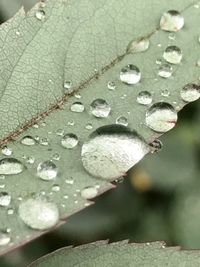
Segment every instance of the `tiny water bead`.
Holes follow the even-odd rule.
[[[84,110],[85,109],[83,104],[80,102],[74,102],[71,106],[71,111],[73,112],[82,113]]]
[[[44,20],[45,16],[45,14],[44,10],[37,10],[35,14],[35,17],[39,20]]]
[[[127,53],[131,53],[146,52],[144,51],[148,50],[150,43],[149,39],[145,38],[143,38],[141,39],[136,41],[136,40],[131,41],[128,46],[127,49]]]
[[[180,64],[180,63],[182,59],[182,52],[180,48],[176,46],[168,46],[165,50],[163,54],[163,58],[168,62],[172,64]]]
[[[36,144],[36,142],[35,138],[31,137],[33,136],[26,135],[28,136],[24,136],[21,140],[21,144],[29,146],[32,146]]]
[[[9,244],[11,240],[9,233],[1,231],[0,232],[0,246],[5,246]]]
[[[146,91],[143,91],[139,92],[139,93],[137,97],[137,102],[142,105],[148,105],[152,103],[152,96],[150,92]]]
[[[158,152],[162,149],[163,145],[161,141],[159,139],[155,139],[154,141],[149,144],[150,148],[150,152],[153,153]]]
[[[0,206],[4,206],[5,207],[9,205],[11,201],[11,195],[10,195],[6,192],[0,192]]]
[[[145,119],[146,121],[146,125],[153,130],[157,132],[166,132],[173,128],[176,124],[178,118],[177,113],[177,112],[174,107],[170,104],[165,102],[159,102],[154,104],[147,110]]]
[[[76,135],[72,133],[67,133],[69,134],[65,134],[61,140],[61,143],[62,147],[69,149],[72,149],[77,146],[79,141],[77,136]]]
[[[134,131],[130,131],[127,127],[120,125],[107,125],[99,128],[90,135],[89,141],[83,144],[81,153],[83,165],[88,173],[95,177],[109,180],[113,180],[125,175],[127,171],[141,159],[143,158],[145,154],[149,151],[149,147],[142,137],[138,133]]]
[[[115,90],[116,89],[116,85],[114,81],[109,81],[107,85],[108,89],[111,90]]]
[[[136,84],[140,81],[141,77],[141,73],[138,67],[134,65],[130,64],[121,69],[120,76],[120,80],[125,83],[131,85]]]
[[[98,192],[97,188],[94,186],[95,187],[91,186],[89,187],[85,187],[81,192],[81,197],[85,199],[91,199],[97,196]]]
[[[57,177],[58,170],[56,164],[49,160],[42,162],[38,164],[37,171],[37,176],[41,178],[43,180],[48,180],[46,181],[54,179]]]
[[[166,12],[162,15],[160,22],[160,26],[162,30],[172,32],[176,32],[183,28],[184,24],[184,18],[178,11],[174,10],[170,10]]]
[[[163,64],[159,67],[158,71],[158,75],[163,78],[168,78],[172,76],[172,72],[173,70],[171,65],[166,63],[164,64]]]
[[[170,91],[168,89],[164,89],[161,91],[161,95],[165,97],[169,97],[170,95]]]
[[[4,158],[0,160],[0,175],[15,175],[21,173],[25,168],[25,166],[18,160],[14,158]]]
[[[110,105],[105,101],[107,100],[101,99],[95,99],[90,105],[90,110],[91,114],[95,116],[95,117],[102,118],[107,118],[109,116],[111,109]]]
[[[12,149],[6,146],[2,147],[2,150],[1,151],[3,155],[8,156],[12,155]]]
[[[71,81],[65,81],[64,86],[64,93],[67,94],[71,94],[73,92],[72,83]]]
[[[119,116],[116,120],[116,124],[126,126],[128,126],[128,119],[124,116]]]
[[[46,230],[54,226],[58,223],[59,219],[59,212],[56,204],[52,202],[47,201],[45,198],[39,197],[37,198],[31,198],[24,200],[19,204],[19,208],[18,212],[20,217],[24,223],[28,226],[33,229],[40,230]]]
[[[186,85],[181,89],[180,94],[181,98],[186,102],[192,102],[198,100],[200,97],[200,86],[196,84],[192,83]]]

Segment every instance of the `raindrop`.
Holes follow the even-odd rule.
[[[71,111],[74,112],[80,113],[84,111],[84,109],[85,109],[83,104],[80,102],[74,102],[71,106]]]
[[[164,89],[161,91],[161,95],[165,97],[169,97],[170,95],[170,91],[168,89]]]
[[[65,134],[62,139],[61,142],[62,147],[69,149],[72,149],[77,146],[78,142],[79,142],[78,138],[75,134],[71,133],[67,133],[69,134]]]
[[[200,87],[199,85],[190,83],[190,84],[185,85],[181,90],[180,93],[182,99],[186,102],[192,102],[199,99],[200,97]]]
[[[140,81],[141,77],[141,73],[138,67],[134,65],[130,64],[121,69],[120,76],[120,80],[125,83],[130,85],[135,84],[136,84]]]
[[[24,165],[18,160],[14,158],[4,158],[0,160],[0,175],[13,175],[21,173],[24,169]]]
[[[163,146],[162,142],[158,139],[155,139],[154,141],[149,144],[150,148],[150,152],[153,153],[157,152],[161,150]]]
[[[134,131],[130,131],[127,127],[120,125],[109,125],[98,128],[95,132],[90,135],[89,141],[83,144],[81,153],[83,165],[84,167],[92,176],[109,180],[113,180],[125,175],[127,171],[141,159],[143,158],[145,154],[149,151],[149,147],[141,136],[140,136]]]
[[[41,178],[43,180],[51,180],[55,178],[56,178],[58,170],[57,169],[56,165],[52,161],[48,160],[40,163],[39,164],[37,168],[37,176]]]
[[[116,89],[116,85],[115,82],[111,81],[109,81],[107,85],[108,89],[111,90],[115,90]]]
[[[42,10],[38,10],[37,12],[36,10],[35,17],[39,20],[43,20],[45,17],[45,12]]]
[[[26,162],[29,164],[34,164],[35,160],[35,158],[31,156],[29,156],[28,158],[27,156]]]
[[[55,192],[61,191],[60,190],[60,186],[58,184],[54,184],[52,187],[52,191]]]
[[[88,187],[85,187],[81,192],[81,197],[85,199],[91,199],[97,196],[98,192],[97,188],[92,186]]]
[[[40,139],[39,143],[44,146],[48,146],[49,145],[49,141],[48,138],[43,137],[43,138]]]
[[[105,101],[107,100],[101,99],[95,99],[90,105],[90,111],[95,117],[102,118],[107,118],[110,113],[111,109],[110,105]]]
[[[159,67],[158,74],[159,76],[163,78],[167,78],[171,77],[172,73],[172,69],[173,70],[171,65],[166,63],[164,64],[163,64]]]
[[[64,130],[62,129],[57,129],[56,131],[56,135],[63,136],[64,134]]]
[[[157,132],[166,132],[173,128],[176,124],[177,120],[177,113],[173,106],[168,103],[164,102],[159,102],[154,104],[147,110],[146,114],[146,118],[145,118],[147,126],[153,130]]]
[[[163,54],[163,58],[168,62],[172,64],[179,64],[181,62],[182,58],[182,52],[180,48],[176,46],[168,46],[165,50]]]
[[[75,124],[74,120],[69,120],[71,121],[68,121],[67,125],[72,126],[76,125]]]
[[[149,39],[145,38],[141,39],[136,41],[134,40],[130,42],[127,48],[127,53],[134,53],[143,52],[147,50],[148,50],[150,44]]]
[[[6,192],[0,192],[0,206],[4,206],[5,207],[9,205],[11,201],[11,196]]]
[[[175,40],[176,36],[175,38],[175,34],[171,33],[169,33],[168,38],[171,40]]]
[[[64,90],[65,94],[71,94],[73,91],[72,86],[72,82],[70,81],[65,81],[64,86]]]
[[[55,153],[52,155],[52,159],[58,161],[60,160],[60,154],[59,153]]]
[[[162,15],[160,22],[160,25],[161,29],[165,31],[176,32],[183,28],[184,24],[184,18],[178,11],[174,10],[170,10],[166,12]]]
[[[196,64],[199,68],[200,66],[200,59],[198,59]]]
[[[85,127],[87,130],[92,130],[93,128],[93,127],[92,123],[87,123]]]
[[[58,223],[59,219],[59,212],[57,207],[55,203],[49,202],[46,199],[42,198],[30,198],[28,199],[23,201],[19,204],[19,208],[18,212],[20,217],[25,224],[31,228],[39,230],[45,230],[50,228],[54,226]]]
[[[9,244],[11,240],[10,235],[6,232],[0,231],[0,246],[5,246]]]
[[[152,96],[150,92],[146,91],[143,91],[139,92],[139,93],[137,97],[137,101],[138,103],[143,105],[147,105],[151,104],[152,100]]]
[[[1,151],[2,151],[2,154],[6,156],[8,156],[12,155],[12,149],[6,146],[4,146]]]
[[[119,116],[116,120],[116,124],[126,126],[128,126],[128,119],[124,116]]]
[[[74,183],[74,179],[72,178],[67,178],[66,180],[65,178],[65,183],[71,185],[75,184]]]
[[[24,145],[31,146],[35,145],[36,141],[32,136],[25,136],[21,139],[21,143]]]

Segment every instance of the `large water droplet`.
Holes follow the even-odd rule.
[[[137,101],[138,103],[143,105],[147,105],[151,104],[152,100],[152,96],[150,92],[146,91],[143,91],[139,92],[139,93],[137,97]]]
[[[30,146],[35,145],[36,141],[32,136],[25,136],[21,139],[21,143],[24,145]]]
[[[108,117],[108,116],[110,113],[111,109],[110,105],[105,101],[107,100],[101,99],[97,99],[93,101],[90,105],[90,110],[92,114],[96,117],[100,118],[104,118]]]
[[[170,10],[166,12],[162,15],[160,22],[160,26],[162,30],[167,31],[176,32],[180,30],[184,25],[184,19],[183,17],[178,11],[174,10]]]
[[[0,175],[13,175],[21,173],[24,169],[24,165],[18,160],[14,158],[5,158],[0,160]]]
[[[108,125],[102,127],[98,129],[90,135],[89,141],[83,144],[81,153],[82,157],[83,166],[92,176],[109,180],[112,180],[121,177],[149,151],[149,147],[148,146],[142,137],[138,135],[135,131],[130,131],[127,127],[120,125]]]
[[[144,38],[140,40],[135,41],[137,40],[135,40],[131,41],[128,46],[127,49],[127,53],[135,53],[142,52],[146,51],[149,47],[149,43],[150,45],[149,39],[145,38]]]
[[[43,180],[51,180],[55,178],[56,178],[58,170],[57,169],[56,165],[52,161],[48,160],[40,163],[39,164],[37,168],[37,176],[38,176]]]
[[[141,73],[138,67],[134,65],[130,64],[121,69],[120,76],[120,80],[125,83],[131,85],[136,84],[140,81],[141,77]]]
[[[189,84],[188,84],[183,87],[180,92],[181,98],[186,102],[192,102],[198,100],[200,97],[200,86],[196,84],[191,84],[193,83]]]
[[[91,187],[85,187],[81,192],[81,196],[85,199],[91,199],[97,196],[98,192],[97,188],[93,186],[89,186]]]
[[[146,122],[147,126],[157,132],[166,132],[173,128],[176,124],[177,120],[177,113],[173,106],[168,103],[164,102],[159,102],[154,104],[147,110],[146,115]]]
[[[9,244],[11,239],[9,233],[1,231],[0,232],[0,246],[5,246]]]
[[[58,223],[59,219],[59,212],[57,207],[55,203],[49,202],[46,199],[42,198],[30,198],[26,200],[25,200],[20,203],[18,212],[20,217],[26,225],[34,229],[41,230],[45,230],[50,228],[54,226]]]
[[[171,77],[172,73],[172,66],[166,63],[167,64],[163,64],[159,67],[158,74],[159,76],[163,78],[167,78]]]
[[[69,134],[65,134],[62,139],[61,141],[61,145],[65,148],[70,149],[74,149],[72,148],[76,147],[79,141],[77,136],[76,135],[72,133],[67,133]]]
[[[9,205],[11,201],[11,196],[6,192],[0,192],[0,206],[4,206],[4,207]]]
[[[71,111],[75,112],[80,113],[84,111],[84,105],[80,102],[74,102],[71,106]]]
[[[181,62],[182,58],[182,52],[180,48],[176,46],[168,46],[164,52],[163,54],[163,58],[168,62],[172,64],[179,64]]]
[[[45,14],[44,10],[37,10],[35,14],[35,17],[39,20],[44,20],[45,16]]]

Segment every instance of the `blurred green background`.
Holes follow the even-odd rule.
[[[188,249],[200,249],[200,105],[198,101],[185,107],[179,114],[179,120],[176,128],[162,137],[163,149],[157,153],[147,156],[129,172],[128,177],[117,184],[117,188],[106,193],[95,200],[96,204],[88,208],[69,218],[65,225],[54,231],[0,258],[0,267],[22,267],[41,256],[61,247],[71,245],[78,245],[104,239],[108,239],[112,242],[127,239],[133,242],[142,242],[163,240],[169,245],[179,245],[183,248]],[[1,23],[13,15],[23,2],[25,3],[27,11],[37,0],[0,0],[0,21]]]

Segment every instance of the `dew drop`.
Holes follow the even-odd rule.
[[[120,80],[125,83],[131,85],[136,84],[140,81],[141,77],[141,73],[138,67],[134,65],[130,64],[121,69],[120,76]]]
[[[56,131],[56,135],[63,136],[64,134],[64,129],[57,129]]]
[[[94,129],[93,128],[93,127],[92,123],[87,123],[85,127],[85,129],[90,130]]]
[[[165,50],[163,54],[163,58],[168,62],[172,64],[179,64],[181,62],[182,58],[182,52],[180,48],[176,46],[168,46]]]
[[[192,102],[198,100],[200,97],[200,86],[196,84],[191,83],[186,85],[181,89],[180,94],[181,98],[186,102]]]
[[[50,228],[54,226],[58,223],[59,219],[59,212],[56,204],[51,202],[48,202],[46,199],[42,198],[30,198],[28,199],[23,201],[19,204],[19,208],[18,212],[20,217],[24,223],[28,226],[33,229],[41,230],[45,230]]]
[[[85,109],[83,104],[80,102],[74,102],[71,106],[71,111],[73,112],[82,113],[84,110]]]
[[[48,138],[42,137],[39,141],[40,144],[44,146],[48,146],[49,145],[49,141]]]
[[[9,244],[11,240],[9,233],[1,231],[0,232],[0,246],[5,246]]]
[[[116,85],[115,82],[111,81],[109,81],[107,85],[108,89],[111,90],[115,90],[116,89]]]
[[[5,207],[9,205],[11,201],[11,195],[10,195],[6,192],[0,192],[0,206],[4,206]]]
[[[166,63],[164,64],[163,64],[159,67],[158,74],[159,76],[163,78],[167,78],[171,77],[173,69],[172,70],[172,66]]]
[[[39,20],[44,20],[45,16],[45,12],[42,10],[38,10],[37,12],[36,10],[35,17]]]
[[[14,213],[14,209],[10,208],[7,210],[7,214],[9,215],[13,215]]]
[[[24,169],[24,165],[18,160],[14,158],[4,158],[0,160],[0,175],[13,175],[21,173]]]
[[[75,124],[74,120],[71,120],[67,122],[67,125],[72,126],[76,125]]]
[[[171,40],[175,40],[175,38],[176,38],[174,33],[169,33],[168,38]]]
[[[127,53],[134,53],[143,52],[147,50],[148,50],[150,44],[149,39],[145,38],[144,38],[140,40],[135,41],[137,40],[135,40],[131,41],[128,46],[127,49]]]
[[[85,187],[81,192],[81,197],[85,199],[91,199],[97,196],[98,192],[97,188],[92,186],[88,187]]]
[[[65,94],[71,94],[73,91],[72,86],[72,82],[70,81],[65,81],[64,86],[64,90]]]
[[[128,126],[128,119],[124,116],[119,116],[116,120],[116,124],[126,126]]]
[[[52,155],[52,159],[58,161],[60,160],[60,154],[59,153],[55,153]]]
[[[3,155],[8,156],[12,155],[12,149],[6,146],[4,146],[1,151]]]
[[[147,110],[146,114],[146,118],[145,118],[147,126],[153,130],[157,132],[166,132],[173,128],[176,124],[177,120],[177,113],[173,106],[168,103],[164,102],[159,102],[154,104]]]
[[[95,117],[102,118],[107,118],[109,116],[111,109],[110,105],[105,101],[107,100],[101,99],[95,99],[90,105],[90,110],[91,114],[95,116]]]
[[[74,183],[74,179],[72,178],[66,178],[65,181],[66,184],[73,185]]]
[[[69,134],[65,134],[62,139],[61,142],[62,147],[69,149],[72,149],[77,146],[78,142],[79,142],[78,138],[75,134],[71,133],[67,133]]]
[[[26,162],[29,164],[34,164],[35,160],[36,159],[32,156],[28,156],[30,157],[27,157]]]
[[[170,91],[168,89],[164,89],[161,91],[161,95],[165,97],[169,97],[170,95]]]
[[[174,10],[170,10],[166,12],[162,15],[160,22],[160,25],[161,29],[165,31],[176,32],[183,28],[184,24],[184,18],[178,11]]]
[[[36,144],[36,140],[31,136],[24,136],[21,140],[21,142],[23,145],[32,146]]]
[[[37,176],[41,178],[43,180],[51,180],[55,178],[56,178],[58,170],[57,171],[57,166],[52,161],[48,160],[40,163],[39,164],[37,168]]]
[[[152,100],[152,96],[150,92],[146,91],[143,91],[139,92],[139,93],[137,97],[137,101],[138,103],[143,105],[147,105],[151,104]]]
[[[86,170],[93,176],[99,178],[110,180],[116,179],[126,174],[129,169],[141,159],[143,158],[145,154],[149,151],[149,147],[141,136],[140,136],[134,131],[130,131],[127,127],[120,125],[108,125],[99,128],[94,132],[90,136],[89,141],[83,144],[81,153],[83,165]]]

